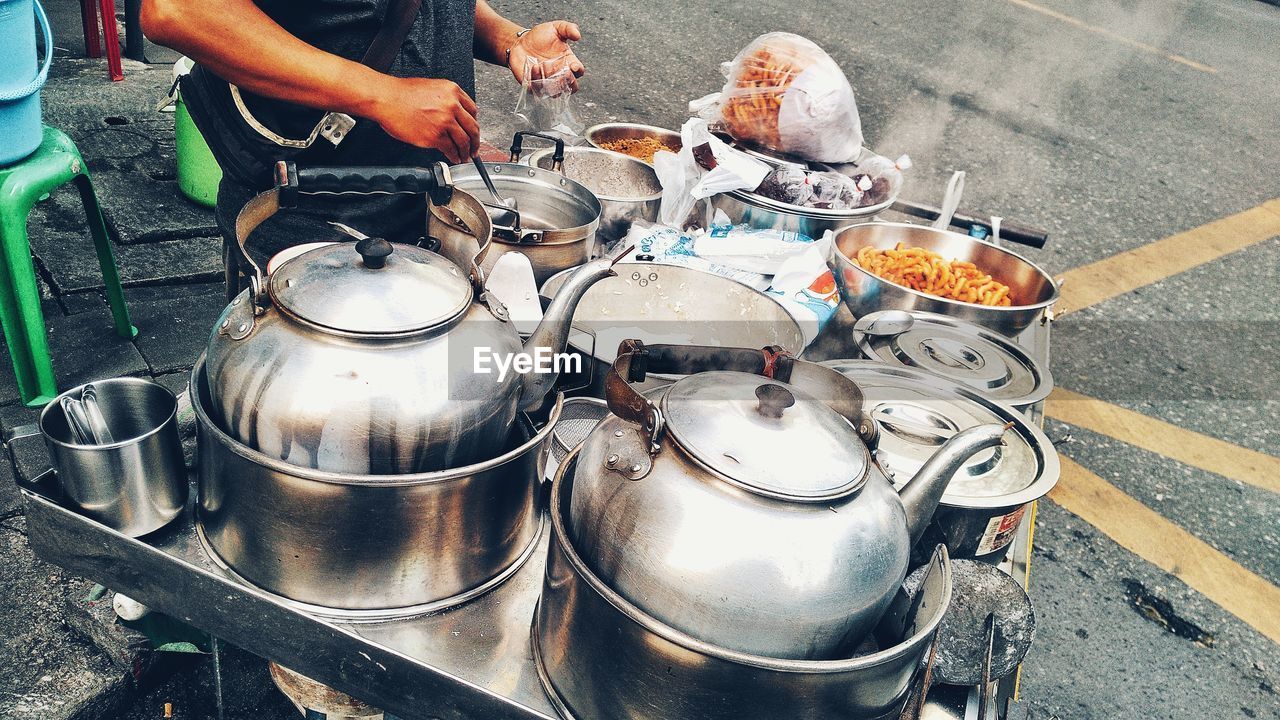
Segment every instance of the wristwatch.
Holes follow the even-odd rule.
[[[508,68],[510,67],[510,58],[511,52],[514,47],[514,43],[505,50],[505,63]],[[516,33],[515,37],[517,40],[529,32],[530,32],[531,28],[524,28]]]

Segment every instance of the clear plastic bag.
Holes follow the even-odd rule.
[[[726,84],[720,94],[718,104],[708,108],[734,138],[772,150],[816,161],[835,163],[853,162],[858,157],[864,140],[852,86],[838,64],[816,44],[800,36],[788,33],[769,33],[759,37],[742,50],[729,66]]]
[[[514,112],[520,121],[521,129],[548,132],[561,135],[567,138],[576,138],[585,127],[574,112],[572,98],[577,89],[577,79],[570,67],[572,55],[566,54],[550,60],[532,57],[527,57],[524,64],[524,79]]]
[[[911,167],[911,159],[905,154],[894,160],[873,153],[869,153],[858,161],[856,168],[852,175],[852,179],[863,192],[859,206],[867,206],[879,204],[897,196],[903,183],[903,171]]]
[[[756,194],[780,202],[801,206],[806,206],[813,194],[813,187],[809,179],[809,173],[801,168],[794,166],[782,166],[771,172],[755,190]]]

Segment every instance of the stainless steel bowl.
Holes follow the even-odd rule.
[[[527,422],[517,423],[501,455],[469,466],[433,472],[399,475],[354,475],[303,468],[268,457],[229,436],[211,419],[209,390],[202,356],[192,370],[190,395],[197,422],[199,447],[197,529],[212,558],[245,582],[286,598],[309,612],[350,622],[377,621],[437,611],[477,596],[506,580],[532,555],[541,537],[540,487],[552,431],[561,409],[557,402],[545,427],[535,433]]]
[[[620,153],[592,147],[565,147],[562,167],[554,167],[554,148],[541,149],[529,156],[528,164],[542,169],[562,172],[565,176],[579,183],[596,195],[601,205],[601,214],[597,237],[599,243],[609,245],[625,236],[634,222],[640,220],[654,222],[657,218],[663,188],[652,166],[639,159]]]
[[[584,132],[584,136],[588,143],[594,147],[603,149],[601,144],[621,139],[657,138],[674,151],[682,149],[682,140],[679,132],[650,125],[635,123],[604,123],[590,127]]]
[[[744,223],[752,227],[764,229],[776,229],[801,233],[813,238],[820,238],[828,229],[834,232],[850,225],[871,219],[890,207],[897,196],[879,204],[848,210],[832,210],[804,207],[778,202],[757,194],[745,191],[715,194],[711,199],[712,207],[723,211],[734,224]]]
[[[841,297],[855,318],[877,311],[893,309],[939,313],[967,320],[1010,336],[1016,335],[1042,317],[1045,311],[1057,301],[1059,292],[1056,284],[1047,272],[1022,256],[996,245],[959,233],[912,224],[874,222],[848,227],[837,233],[829,248],[827,262],[834,275]],[[1005,307],[994,307],[942,298],[914,290],[880,278],[860,267],[855,260],[858,250],[868,246],[886,250],[894,248],[898,243],[935,252],[946,258],[969,261],[1009,287],[1012,300],[1017,304]]]

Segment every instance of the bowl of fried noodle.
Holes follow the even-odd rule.
[[[955,232],[912,224],[875,222],[849,226],[837,232],[829,248],[827,262],[834,275],[841,297],[855,318],[873,312],[892,309],[928,311],[958,317],[1011,336],[1020,333],[1038,319],[1058,300],[1058,287],[1043,269],[1020,255],[992,243]]]

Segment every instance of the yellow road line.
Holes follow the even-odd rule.
[[[1200,71],[1213,74],[1219,72],[1216,68],[1203,64],[1180,55],[1168,52],[1162,49],[1119,34],[1106,28],[1087,23],[1079,19],[1026,0],[1008,0],[1014,4],[1032,10],[1061,21],[1103,36],[1115,41],[1152,54],[1157,55]]]
[[[1055,314],[1059,316],[1090,306],[1180,273],[1276,236],[1280,236],[1280,197],[1241,212],[1066,272],[1060,277],[1063,281],[1061,298],[1055,307]]]
[[[1062,477],[1049,496],[1051,500],[1095,527],[1119,544],[1146,561],[1176,576],[1189,586],[1275,642],[1280,642],[1280,589],[1248,570],[1206,543],[1121,491],[1095,474],[1066,457],[1062,457]]]
[[[1123,442],[1198,468],[1272,492],[1280,493],[1280,458],[1275,457],[1179,427],[1109,403],[1057,387],[1049,398],[1045,408],[1046,416],[1102,434]]]

